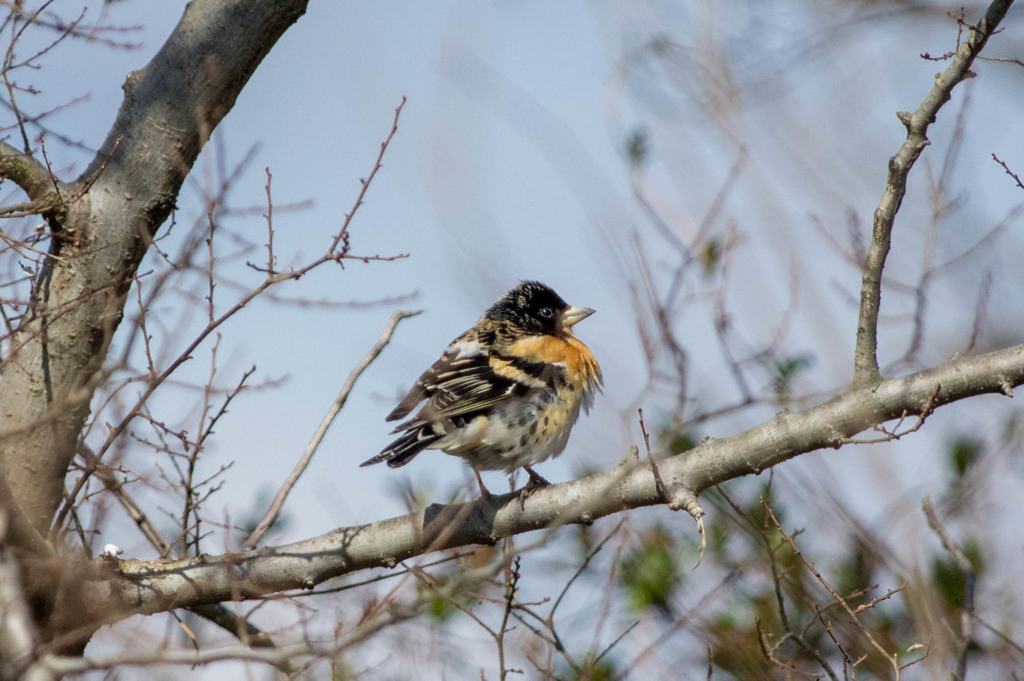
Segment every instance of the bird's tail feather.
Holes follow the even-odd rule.
[[[443,434],[437,434],[429,424],[407,430],[404,434],[389,445],[379,454],[359,465],[363,467],[386,461],[389,467],[395,468],[405,465],[419,453],[443,437]]]

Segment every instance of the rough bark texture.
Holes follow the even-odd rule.
[[[27,191],[60,193],[61,207],[48,215],[53,233],[49,264],[37,281],[34,312],[17,331],[11,344],[16,350],[4,365],[0,398],[0,470],[17,505],[38,532],[45,535],[62,495],[66,474],[77,445],[112,334],[120,321],[129,284],[157,229],[169,215],[187,173],[214,128],[229,111],[250,76],[284,31],[303,14],[308,0],[279,0],[269,3],[240,0],[194,0],[170,37],[148,66],[129,75],[124,85],[125,97],[116,121],[98,154],[80,178],[57,189],[35,180],[24,185]],[[20,171],[24,162],[6,152],[7,166]]]

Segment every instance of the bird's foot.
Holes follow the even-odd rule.
[[[523,469],[530,475],[530,479],[520,492],[519,497],[521,508],[525,510],[525,500],[538,490],[544,487],[550,486],[551,483],[537,473],[531,467],[527,466]]]

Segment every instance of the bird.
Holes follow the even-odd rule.
[[[588,347],[574,335],[572,327],[596,312],[591,308],[568,305],[551,287],[537,281],[522,281],[489,307],[475,325],[452,341],[438,360],[424,372],[385,420],[406,419],[420,403],[424,403],[412,417],[400,423],[390,434],[401,434],[377,455],[362,463],[363,467],[383,462],[393,468],[404,466],[424,449],[436,449],[464,459],[474,471],[483,499],[491,498],[479,471],[524,469],[530,477],[524,495],[549,484],[532,467],[562,453],[581,411],[588,412],[604,382],[600,365]]]

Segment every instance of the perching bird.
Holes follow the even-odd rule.
[[[490,497],[480,478],[479,470],[511,470],[523,467],[530,476],[528,491],[548,483],[531,467],[563,452],[581,409],[588,411],[603,382],[599,364],[586,345],[574,336],[570,328],[595,312],[590,308],[569,306],[553,289],[536,281],[521,282],[490,307],[473,327],[454,340],[439,359],[423,374],[387,418],[388,422],[407,417],[421,402],[426,401],[416,414],[392,431],[402,435],[361,467],[385,461],[391,467],[403,466],[424,449],[437,449],[465,459],[475,472],[483,497]]]

